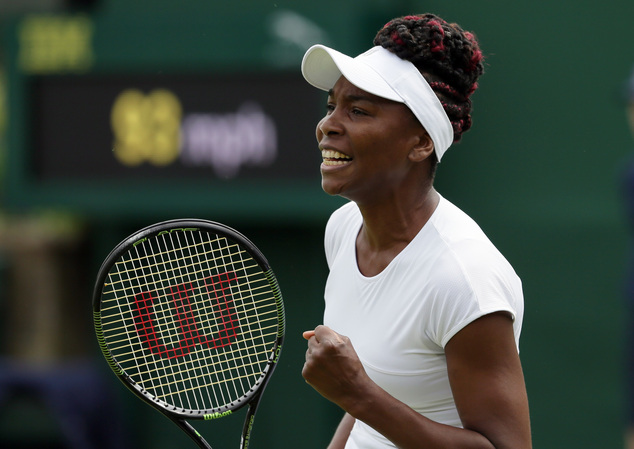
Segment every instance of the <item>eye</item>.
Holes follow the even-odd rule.
[[[354,115],[367,115],[366,111],[363,110],[355,107],[356,108],[352,108],[351,113]]]
[[[335,105],[332,103],[327,103],[326,107],[326,111],[328,114],[333,112],[335,108]]]

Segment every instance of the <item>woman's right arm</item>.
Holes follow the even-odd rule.
[[[327,449],[344,449],[346,443],[356,419],[347,413],[346,413],[342,419],[336,430],[334,435]]]

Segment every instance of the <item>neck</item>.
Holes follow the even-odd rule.
[[[437,207],[440,197],[432,186],[424,194],[411,198],[391,198],[379,203],[367,204],[358,204],[363,217],[363,223],[358,242],[364,244],[367,249],[374,251],[390,250],[395,247],[404,247],[413,239],[427,222]]]
[[[360,272],[366,276],[375,276],[384,270],[390,263],[414,238],[430,218],[437,206],[440,198],[435,190],[431,189],[416,202],[396,201],[384,203],[381,207],[377,206],[359,205],[363,218],[363,224],[356,241],[357,264]]]

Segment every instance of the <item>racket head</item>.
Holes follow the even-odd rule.
[[[98,273],[93,296],[93,318],[99,345],[111,369],[135,394],[173,419],[213,419],[226,416],[252,402],[257,402],[277,363],[283,343],[285,323],[283,300],[276,278],[265,257],[253,243],[237,231],[223,224],[199,219],[183,219],[157,223],[132,234],[115,247],[104,261]]]

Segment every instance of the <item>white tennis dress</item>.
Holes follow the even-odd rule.
[[[378,275],[369,278],[360,273],[357,265],[355,242],[363,220],[356,203],[348,203],[333,213],[326,227],[325,248],[330,272],[326,286],[324,324],[341,334],[349,337],[367,373],[380,387],[421,414],[437,422],[460,427],[461,423],[454,402],[448,378],[444,347],[453,336],[469,323],[482,316],[497,311],[507,311],[514,317],[514,333],[518,348],[523,315],[523,298],[521,282],[511,266],[472,219],[442,196],[438,208],[411,243]],[[382,449],[396,447],[372,428],[357,420],[346,445],[346,449]]]

